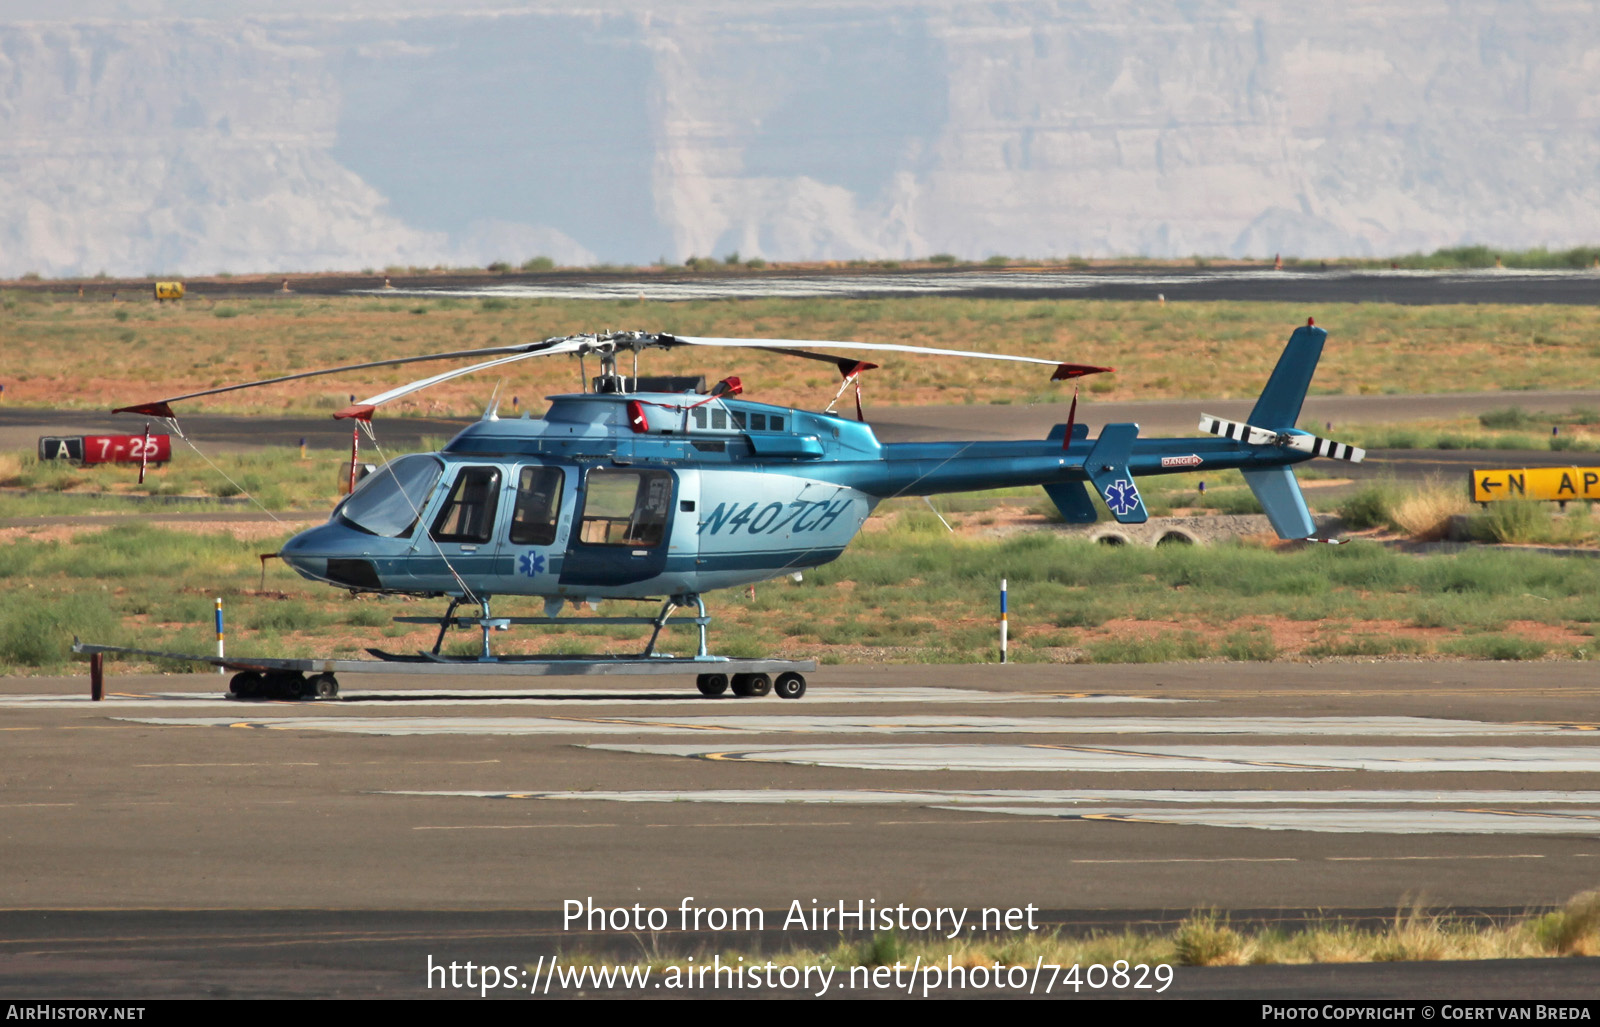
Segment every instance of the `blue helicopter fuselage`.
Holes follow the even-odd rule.
[[[1043,440],[881,444],[868,424],[822,413],[685,393],[590,393],[555,397],[543,418],[485,419],[466,427],[438,453],[402,456],[362,482],[323,525],[298,534],[283,547],[281,558],[308,578],[359,590],[462,596],[521,595],[573,601],[678,596],[759,582],[837,559],[878,503],[890,497],[1042,484],[1070,521],[1095,519],[1085,482],[1093,483],[1118,516],[1144,518],[1134,479],[1144,475],[1232,467],[1282,470],[1310,454],[1216,438],[1136,440],[1135,425],[1110,425],[1093,441],[1081,425],[1064,447],[1065,425]]]

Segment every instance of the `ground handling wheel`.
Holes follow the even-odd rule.
[[[729,683],[728,675],[719,673],[699,674],[696,683],[699,692],[704,696],[713,697],[721,695],[728,689]]]
[[[735,674],[732,678],[732,690],[735,696],[743,697],[764,696],[771,690],[771,678],[765,674],[756,673],[754,674]]]
[[[230,693],[236,699],[255,699],[261,697],[264,683],[264,675],[255,671],[243,671],[234,675],[230,681]]]
[[[316,699],[328,700],[337,698],[339,693],[339,687],[335,674],[324,672],[311,677],[307,683],[307,688]]]
[[[313,693],[304,675],[293,671],[275,671],[266,674],[261,693],[264,697],[282,700],[295,700],[312,697]]]
[[[776,677],[773,687],[777,697],[784,699],[799,699],[806,693],[806,680],[803,675],[793,672],[787,672]]]

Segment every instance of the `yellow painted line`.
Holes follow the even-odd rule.
[[[1292,856],[1217,856],[1215,857],[1173,857],[1173,859],[1070,859],[1066,862],[1078,862],[1078,864],[1142,864],[1158,862],[1300,862]]]
[[[1002,818],[968,819],[961,821],[959,826],[969,826],[987,824],[1004,824],[1018,826],[1030,825],[1037,826],[1059,826],[1055,820],[1044,818],[1025,819],[1012,817]],[[878,826],[952,825],[950,819],[927,819],[923,820],[884,820],[873,822]],[[786,826],[781,824],[769,824],[768,826],[777,827]],[[964,811],[951,809],[947,812],[960,813]]]
[[[141,727],[148,727],[152,725],[123,724],[112,724],[108,725],[59,725],[54,729],[71,731],[84,730],[124,730]]]
[[[588,830],[594,827],[626,827],[626,824],[462,824],[460,825],[438,825],[438,827],[414,827],[410,830],[554,830],[571,829]]]
[[[585,718],[550,715],[546,719],[583,724],[592,724],[612,726],[629,726],[648,729],[670,729],[699,732],[720,732],[749,733],[746,729],[733,728],[723,725],[689,723],[669,721],[644,720],[625,718]]]
[[[1353,862],[1403,861],[1491,860],[1504,859],[1539,859],[1548,858],[1543,854],[1494,854],[1492,855],[1451,855],[1429,856],[1335,856],[1323,857],[1328,861]]]
[[[1571,813],[1556,809],[1544,810],[1520,810],[1477,808],[1471,808],[1460,811],[1470,813],[1514,817],[1560,818],[1565,819],[1595,821],[1600,820],[1600,816],[1589,814]]]
[[[287,762],[283,763],[269,762],[253,762],[251,763],[181,763],[137,764],[132,766],[136,768],[196,768],[219,767],[263,767],[290,766],[313,767],[321,765],[313,762]]]
[[[778,829],[801,827],[848,826],[858,826],[856,821],[828,821],[775,823],[770,821],[753,822],[703,823],[677,824],[658,823],[642,825],[647,828],[668,829],[740,828],[755,828]]]
[[[209,947],[283,947],[307,944],[318,945],[426,940],[438,938],[438,931],[396,932],[341,932],[311,935],[274,933],[260,935],[200,935],[194,938],[170,936],[144,936],[68,938],[45,937],[26,939],[0,939],[0,944],[40,946],[38,954],[50,954],[75,951],[71,946],[111,944],[158,948],[192,948],[199,944]],[[531,935],[560,935],[565,931],[532,928],[528,929],[497,931],[479,929],[465,932],[445,931],[443,936],[449,940],[504,938],[508,939]],[[164,912],[188,912],[188,910],[164,910]],[[126,912],[119,909],[106,912]]]

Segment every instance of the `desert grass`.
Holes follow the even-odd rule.
[[[1075,933],[1054,929],[1030,932],[966,933],[955,939],[887,931],[863,937],[843,937],[832,947],[762,952],[740,948],[698,949],[691,953],[662,953],[658,943],[630,965],[648,965],[655,971],[705,965],[718,957],[722,966],[761,965],[832,967],[843,971],[865,967],[929,968],[937,970],[1044,966],[1041,989],[1053,968],[1077,967],[1078,991],[1092,991],[1083,972],[1096,965],[1111,973],[1140,973],[1134,968],[1440,961],[1548,958],[1593,955],[1600,951],[1600,892],[1584,892],[1558,908],[1497,921],[1454,916],[1417,906],[1400,909],[1383,925],[1329,918],[1294,927],[1232,923],[1225,912],[1198,909],[1170,930]],[[617,959],[579,949],[561,954],[568,965],[617,965]],[[1056,986],[1071,991],[1072,984],[1057,974]],[[1146,990],[1157,990],[1161,983],[1146,976]]]
[[[1087,380],[1086,398],[1242,398],[1258,395],[1291,329],[1309,313],[1304,304],[1184,303],[1078,300],[996,300],[942,297],[658,302],[654,301],[506,300],[492,304],[449,298],[258,296],[158,305],[144,298],[113,303],[64,293],[0,290],[0,332],[9,340],[5,403],[97,409],[311,368],[445,350],[510,344],[608,327],[649,329],[694,335],[851,339],[1006,352],[1115,366],[1116,373]],[[1313,389],[1318,394],[1409,393],[1559,388],[1600,377],[1600,307],[1324,304],[1311,311],[1332,334]],[[1000,374],[983,362],[942,359],[889,359],[867,379],[868,404],[1063,402],[1069,394],[1040,376]],[[818,407],[838,385],[830,368],[752,352],[730,354],[693,352],[648,355],[648,371],[659,374],[740,374],[752,399],[791,405]],[[577,360],[559,358],[454,381],[396,404],[390,415],[475,416],[504,373],[503,393],[536,410],[548,393],[572,391],[577,383]],[[333,377],[191,401],[184,409],[195,411],[325,414],[360,396],[429,373],[425,365]]]
[[[950,533],[925,509],[918,516],[895,517],[863,533],[838,561],[806,571],[799,583],[785,578],[709,595],[713,648],[728,655],[812,658],[834,663],[977,663],[998,661],[997,591],[1002,576],[1010,585],[1010,659],[1017,662],[1251,661],[1398,656],[1461,659],[1586,659],[1596,655],[1600,618],[1589,561],[1506,548],[1417,555],[1359,541],[1343,546],[1104,547],[1042,529],[994,539]],[[58,672],[71,664],[71,638],[169,651],[207,652],[213,600],[224,598],[231,653],[355,656],[372,643],[404,652],[432,645],[429,627],[392,624],[393,616],[442,614],[441,602],[401,596],[357,596],[301,579],[275,561],[263,573],[258,554],[275,551],[294,528],[267,526],[243,535],[211,526],[159,526],[118,518],[107,525],[16,528],[0,548],[0,665],[8,672]],[[494,640],[501,652],[637,652],[641,637],[625,628],[584,623],[595,614],[580,609],[565,630],[522,630]],[[502,616],[539,616],[537,598],[497,597],[494,610]],[[667,651],[688,651],[695,635],[685,626],[673,626],[662,640]],[[600,615],[636,612],[640,604],[613,602]],[[461,632],[449,643],[471,650],[476,637]]]

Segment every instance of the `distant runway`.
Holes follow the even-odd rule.
[[[1356,270],[1299,265],[1279,271],[1266,268],[1108,268],[1081,270],[1050,268],[740,272],[690,274],[682,272],[487,276],[441,282],[424,278],[391,278],[388,290],[374,280],[330,282],[316,291],[347,291],[362,294],[441,295],[516,298],[677,301],[767,298],[860,298],[938,296],[1001,299],[1064,299],[1342,303],[1390,303],[1416,305],[1457,303],[1538,304],[1600,304],[1600,270]]]
[[[768,298],[858,298],[937,296],[1008,299],[1070,299],[1340,303],[1393,303],[1411,305],[1462,303],[1593,305],[1600,302],[1600,269],[1363,270],[1298,263],[1280,271],[1264,267],[1136,266],[1086,268],[1039,267],[915,269],[862,268],[689,271],[682,269],[635,271],[579,270],[543,273],[365,274],[335,274],[186,282],[188,294],[199,297],[326,295],[445,295],[507,298],[677,301]],[[148,282],[84,282],[86,299],[109,299],[115,292],[144,294]],[[61,283],[13,283],[16,289],[61,292]]]
[[[1392,911],[1419,900],[1441,908],[1514,910],[1556,904],[1589,887],[1600,869],[1600,686],[1586,665],[1398,662],[1045,666],[825,667],[814,674],[805,700],[696,697],[691,682],[457,689],[447,677],[347,680],[347,697],[333,703],[231,702],[217,675],[111,677],[101,705],[86,700],[84,679],[15,679],[0,682],[0,775],[7,874],[0,878],[0,918],[5,910],[102,910],[88,940],[107,932],[116,943],[0,943],[0,983],[43,995],[28,973],[59,969],[64,982],[105,984],[117,955],[144,952],[141,973],[179,943],[154,941],[183,923],[233,939],[159,966],[160,979],[225,980],[230,966],[244,967],[254,993],[350,993],[364,982],[422,990],[417,951],[469,958],[487,945],[503,958],[534,959],[579,944],[617,945],[619,939],[561,930],[551,915],[569,899],[675,908],[689,895],[700,905],[781,910],[796,901],[1020,908],[1141,922],[1151,909],[1363,909]],[[367,926],[326,940],[344,948],[298,979],[295,968],[316,960],[313,939],[340,910]],[[518,931],[507,916],[526,910],[539,930]],[[24,952],[85,953],[70,965]],[[279,947],[313,955],[283,965]],[[353,966],[346,949],[372,946]]]

